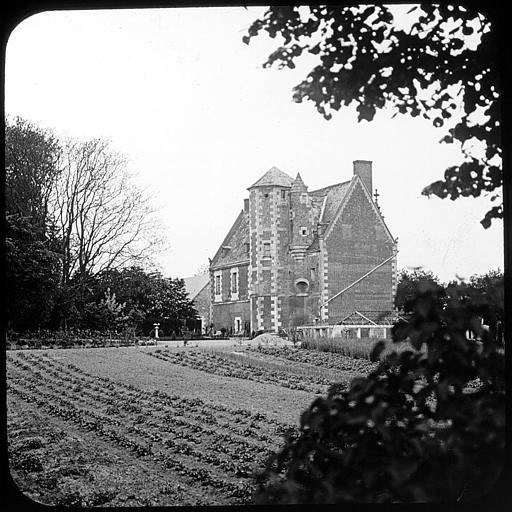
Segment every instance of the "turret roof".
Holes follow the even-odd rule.
[[[300,173],[298,173],[294,181],[293,182],[290,192],[292,193],[301,192],[306,192],[307,188],[304,183],[300,175]]]
[[[273,167],[265,173],[262,177],[251,186],[250,185],[249,189],[256,187],[265,186],[270,186],[291,187],[294,180],[287,174],[276,167]]]

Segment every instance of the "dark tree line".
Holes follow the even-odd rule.
[[[469,294],[480,294],[486,297],[492,307],[497,313],[499,322],[504,320],[504,274],[499,270],[492,270],[482,275],[475,274],[466,280],[452,280],[447,283],[441,283],[440,279],[432,272],[421,268],[417,268],[412,271],[402,270],[399,274],[398,279],[397,290],[394,301],[395,308],[403,313],[407,313],[411,312],[416,296],[428,289],[434,287],[450,289],[458,288],[461,293]]]
[[[158,232],[147,197],[144,192],[134,186],[126,170],[123,157],[112,151],[106,141],[59,141],[52,132],[21,119],[6,122],[5,191],[5,327],[16,332],[34,331],[40,329],[83,329],[138,332],[147,334],[156,320],[170,332],[179,330],[184,320],[195,317],[194,305],[188,300],[182,279],[166,279],[160,273],[144,271],[141,265],[159,245]]]

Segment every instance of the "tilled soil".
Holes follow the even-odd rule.
[[[269,455],[280,448],[285,432],[294,421],[277,419],[276,413],[264,414],[263,395],[269,404],[284,388],[229,378],[222,378],[163,362],[134,350],[70,351],[24,351],[8,352],[8,438],[11,474],[22,492],[35,501],[50,505],[101,506],[231,505],[251,503],[254,486],[254,474],[262,469]],[[309,394],[294,392],[305,402]],[[288,417],[293,410],[288,402]],[[254,388],[251,398],[249,384]]]

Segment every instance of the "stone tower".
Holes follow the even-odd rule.
[[[311,214],[311,209],[310,198],[306,187],[299,173],[298,173],[294,181],[290,190],[290,230],[291,234],[290,247],[290,254],[293,260],[300,262],[304,260],[307,247],[311,244],[312,239],[313,225]]]
[[[267,173],[249,188],[249,207],[250,223],[249,227],[250,245],[249,281],[250,285],[249,291],[251,314],[251,324],[254,331],[262,329],[276,331],[283,327],[280,313],[284,291],[283,286],[287,279],[289,266],[288,259],[290,240],[289,224],[290,220],[290,192],[293,182],[292,178],[273,166]]]

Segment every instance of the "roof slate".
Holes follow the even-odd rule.
[[[242,210],[220,247],[213,259],[211,264],[212,266],[225,265],[242,261],[249,260],[249,255],[247,254],[245,244],[249,242],[249,214]],[[231,248],[223,253],[222,247],[226,246]]]
[[[291,187],[294,181],[290,176],[276,167],[273,167],[268,171],[256,182],[252,185],[249,189],[256,187],[265,186],[272,186]]]
[[[190,299],[194,299],[205,286],[209,283],[210,278],[209,271],[203,273],[195,275],[190,277],[184,278],[185,288],[190,298]]]
[[[316,198],[320,198],[327,197],[327,201],[322,219],[318,219],[322,222],[329,223],[333,220],[335,215],[344,199],[352,180],[350,180],[345,182],[339,183],[310,192],[310,195]]]
[[[307,188],[304,183],[300,175],[300,173],[298,173],[293,183],[291,188],[290,193],[296,193],[307,192]]]

